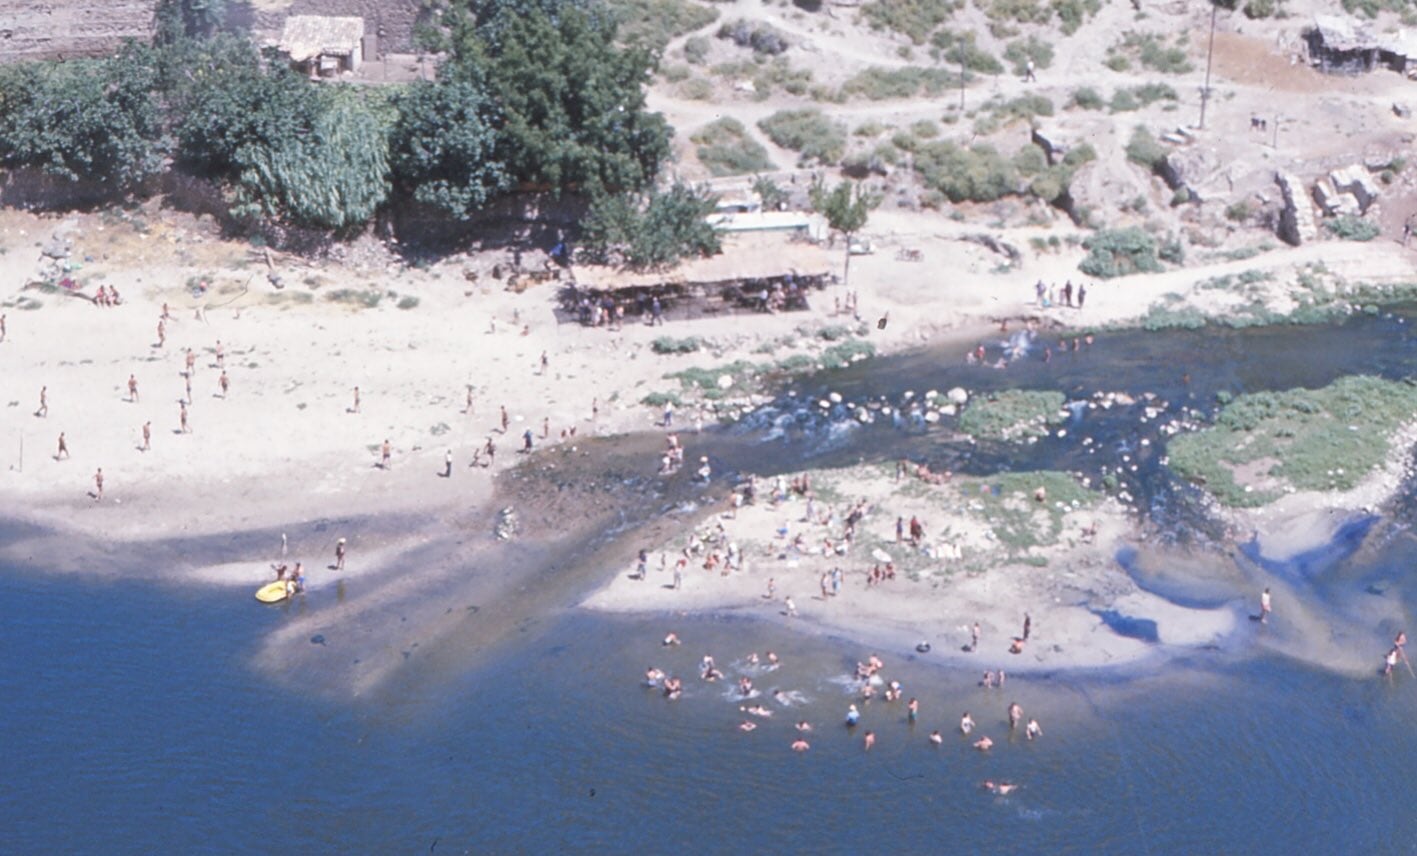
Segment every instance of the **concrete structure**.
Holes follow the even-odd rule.
[[[1393,32],[1380,32],[1367,24],[1348,17],[1319,15],[1302,34],[1308,49],[1311,64],[1325,72],[1352,73],[1369,72],[1381,65],[1410,76],[1417,74],[1417,33],[1400,29]]]

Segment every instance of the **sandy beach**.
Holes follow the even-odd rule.
[[[384,586],[377,598],[341,602],[343,612],[378,614],[377,603],[451,576],[493,530],[494,478],[517,462],[526,430],[537,450],[625,432],[659,431],[660,412],[638,402],[650,392],[675,388],[665,373],[752,357],[763,342],[776,342],[776,356],[818,353],[824,345],[810,331],[853,320],[834,314],[835,302],[854,292],[867,338],[879,353],[899,352],[945,337],[989,336],[1005,318],[1097,329],[1141,316],[1160,295],[1179,290],[1224,312],[1222,293],[1193,288],[1228,265],[1089,284],[1087,309],[1036,307],[1031,283],[1075,277],[1075,259],[1049,253],[1000,276],[979,245],[960,238],[962,227],[945,219],[881,212],[868,231],[879,251],[853,260],[849,284],[815,295],[809,312],[720,317],[604,330],[557,322],[552,285],[514,293],[487,274],[502,254],[458,255],[423,270],[377,261],[314,264],[277,255],[283,289],[274,287],[258,251],[211,235],[204,224],[164,214],[140,228],[92,214],[59,219],[6,211],[0,231],[7,263],[0,276],[7,320],[0,375],[0,501],[11,518],[37,527],[4,548],[6,560],[63,571],[167,578],[178,584],[252,587],[268,576],[286,535],[286,558],[316,570],[312,586],[336,584],[324,571],[335,537],[348,537],[353,560],[345,578],[363,574]],[[734,609],[774,617],[781,605],[761,598],[768,577],[823,631],[870,637],[906,650],[923,640],[952,656],[969,640],[965,627],[979,620],[988,643],[969,662],[1014,669],[1101,665],[1145,657],[1149,645],[1108,631],[1096,613],[1126,601],[1128,615],[1156,618],[1165,641],[1202,646],[1228,631],[1233,614],[1175,613],[1119,576],[1108,557],[1135,532],[1125,513],[1107,506],[1067,515],[1065,544],[1047,549],[1047,569],[1010,567],[861,589],[862,558],[851,557],[849,595],[814,601],[821,562],[782,554],[769,530],[801,513],[791,502],[782,509],[743,512],[746,572],[708,581],[695,569],[680,593],[626,580],[622,571],[589,604],[600,609]],[[46,268],[38,249],[58,229],[69,237],[79,293],[26,289]],[[840,493],[872,502],[871,535],[888,542],[894,518],[910,509],[884,487],[846,477]],[[1280,250],[1244,264],[1290,271],[1321,255],[1336,269],[1355,244]],[[1399,248],[1364,247],[1373,276],[1407,270],[1408,256]],[[664,335],[701,338],[709,346],[688,356],[655,354],[650,343]],[[1007,653],[1027,610],[1039,629],[1039,641],[1020,656]],[[122,304],[103,308],[90,301],[99,283],[119,290]],[[890,246],[923,247],[925,264],[897,260]],[[1100,530],[1090,545],[1077,544],[1076,531],[1095,515]],[[469,466],[490,437],[497,447],[492,466]],[[984,255],[943,272],[940,260],[958,251]],[[965,551],[988,551],[984,543],[961,522]],[[941,511],[920,507],[932,531],[941,531]],[[161,347],[156,333],[164,303],[169,311]],[[151,450],[141,450],[143,423],[151,423]],[[97,469],[105,475],[102,501],[94,496]],[[390,467],[380,466],[384,440],[391,445]],[[187,349],[196,356],[190,379],[184,371]],[[185,400],[191,431],[179,430]],[[124,557],[159,556],[136,567]],[[653,473],[656,455],[645,456],[645,476]],[[61,431],[68,455],[55,457]],[[704,417],[681,411],[681,425]],[[38,417],[41,388],[49,409]],[[886,314],[885,330],[869,322]]]

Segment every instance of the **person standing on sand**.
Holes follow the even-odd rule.
[[[387,470],[391,468],[391,445],[390,440],[386,438],[381,447],[381,455],[380,468]]]
[[[663,427],[668,428],[672,427],[674,407],[672,401],[666,401],[664,406],[662,423]]]
[[[521,451],[524,453],[530,453],[533,449],[533,432],[529,428],[524,431],[523,437],[524,445]]]
[[[39,407],[35,414],[36,417],[43,418],[47,417],[48,410],[47,397],[47,385],[42,387],[39,396]]]
[[[501,431],[504,435],[509,431],[509,416],[505,405],[499,406],[500,414],[500,421]]]
[[[150,450],[151,422],[149,421],[142,426],[142,438],[143,438],[141,450],[145,452]]]
[[[1086,298],[1086,288],[1085,284],[1079,284],[1076,297],[1077,297],[1076,306],[1078,309],[1082,309]]]
[[[353,405],[348,412],[358,414],[360,411],[360,388],[356,385],[353,389]]]
[[[543,421],[542,432],[542,438],[545,439],[549,438],[550,431],[549,424],[549,417],[544,417]]]
[[[215,347],[215,363],[217,367],[222,368],[224,367],[224,348],[221,340],[217,340]]]
[[[194,372],[196,359],[195,354],[190,347],[185,350],[185,361],[186,373],[189,377]]]
[[[451,476],[453,463],[452,449],[448,449],[445,453],[445,466],[443,474],[443,478],[450,478]]]
[[[222,399],[226,399],[229,391],[229,377],[223,368],[218,380]]]
[[[331,569],[335,570],[344,570],[345,566],[346,548],[346,537],[340,537],[337,541],[335,547],[335,562]]]
[[[976,621],[972,626],[971,631],[971,642],[969,648],[970,652],[976,652],[978,649],[981,632],[980,624]]]
[[[785,615],[789,617],[797,617],[797,611],[793,599],[789,596],[784,599],[785,611]]]
[[[472,414],[474,410],[474,390],[472,385],[468,384],[466,387],[466,400],[464,414]]]
[[[103,472],[100,466],[96,471],[94,478],[95,488],[95,501],[101,501],[103,497],[104,483]]]
[[[134,374],[130,374],[127,384],[129,395],[128,400],[133,403],[139,402],[138,384]]]
[[[492,437],[488,436],[485,444],[484,451],[488,459],[487,467],[492,467],[495,462],[496,447]]]
[[[6,336],[6,314],[0,312],[0,343],[4,343]]]
[[[188,411],[186,401],[179,402],[180,410],[180,433],[190,433],[190,429],[188,419]]]
[[[157,347],[163,347],[165,344],[165,340],[166,324],[164,319],[160,318],[157,327]]]
[[[70,456],[64,432],[61,432],[58,437],[57,444],[56,460],[68,459]]]
[[[1025,614],[1022,633],[1022,639],[1026,641],[1029,639],[1031,628],[1031,616],[1027,611]]]
[[[1268,620],[1268,616],[1272,610],[1271,595],[1269,587],[1265,587],[1260,596],[1260,614],[1259,619],[1262,624],[1267,624]]]

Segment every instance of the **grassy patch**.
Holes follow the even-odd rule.
[[[981,515],[993,531],[998,543],[1014,557],[1031,549],[1056,544],[1062,535],[1064,513],[1076,502],[1079,508],[1093,505],[1099,499],[1099,494],[1081,486],[1072,474],[1056,471],[1034,471],[1005,473],[969,480],[969,488],[962,484],[960,488],[983,507],[974,513]],[[1034,499],[1035,490],[1042,488],[1046,491],[1046,500],[1040,503]]]
[[[611,10],[618,23],[617,34],[623,42],[661,52],[670,40],[710,24],[718,18],[718,11],[691,0],[611,0]]]
[[[1158,35],[1150,33],[1143,34],[1132,32],[1124,35],[1122,40],[1108,49],[1106,61],[1110,68],[1120,64],[1124,70],[1133,59],[1146,68],[1166,74],[1184,74],[1195,70],[1184,48],[1189,34],[1181,33],[1173,44],[1169,44]],[[1128,60],[1125,64],[1117,62],[1118,57]]]
[[[652,351],[657,354],[683,354],[695,352],[702,348],[702,340],[697,337],[678,338],[663,336],[655,339],[651,344]]]
[[[922,94],[926,96],[937,96],[946,90],[958,87],[959,83],[958,72],[950,69],[911,66],[902,68],[891,69],[872,67],[857,73],[843,83],[837,93],[836,101],[857,98],[872,100],[905,99],[917,97]]]
[[[697,145],[697,156],[714,176],[749,174],[771,169],[772,163],[765,148],[750,137],[747,130],[738,120],[731,117],[724,117],[705,126],[690,137],[691,141]]]
[[[1151,235],[1136,226],[1118,230],[1100,230],[1085,240],[1083,246],[1090,252],[1079,264],[1079,269],[1091,276],[1109,278],[1140,272],[1157,272],[1162,269],[1159,261],[1157,244]]]
[[[1365,376],[1345,377],[1322,389],[1256,393],[1240,396],[1223,407],[1210,427],[1173,438],[1167,446],[1171,469],[1179,475],[1199,483],[1224,504],[1249,508],[1266,504],[1290,488],[1300,490],[1350,490],[1391,455],[1391,434],[1412,419],[1417,407],[1417,384]],[[1239,468],[1249,473],[1242,483],[1235,478]]]
[[[933,31],[964,6],[963,0],[876,0],[862,7],[862,12],[872,29],[884,29],[903,34],[917,45],[924,44]]]
[[[846,131],[844,126],[830,119],[817,109],[779,111],[761,120],[759,126],[775,144],[798,152],[802,162],[836,163],[843,156],[846,142]]]
[[[1060,414],[1065,398],[1062,392],[1045,390],[1005,390],[972,400],[959,417],[958,427],[962,431],[976,438],[1013,440],[1046,435],[1049,424],[1060,422],[1063,418]]]
[[[383,292],[374,290],[363,290],[346,288],[332,291],[325,296],[328,301],[355,306],[362,306],[366,308],[376,308],[384,297]]]
[[[1369,241],[1381,234],[1379,227],[1375,224],[1360,217],[1349,215],[1345,215],[1325,222],[1326,229],[1337,237],[1345,240],[1362,241]]]

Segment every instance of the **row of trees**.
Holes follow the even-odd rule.
[[[63,178],[103,181],[123,193],[170,165],[217,179],[228,187],[234,215],[271,218],[338,232],[363,225],[392,197],[410,197],[464,220],[501,193],[520,187],[603,196],[639,192],[651,185],[668,153],[669,128],[659,115],[646,112],[642,86],[656,59],[648,53],[616,45],[614,20],[576,0],[501,0],[451,3],[436,34],[448,54],[437,80],[394,89],[314,86],[242,38],[208,34],[215,0],[183,0],[166,19],[154,47],[131,44],[112,59],[12,66],[0,71],[0,165],[38,167]]]

